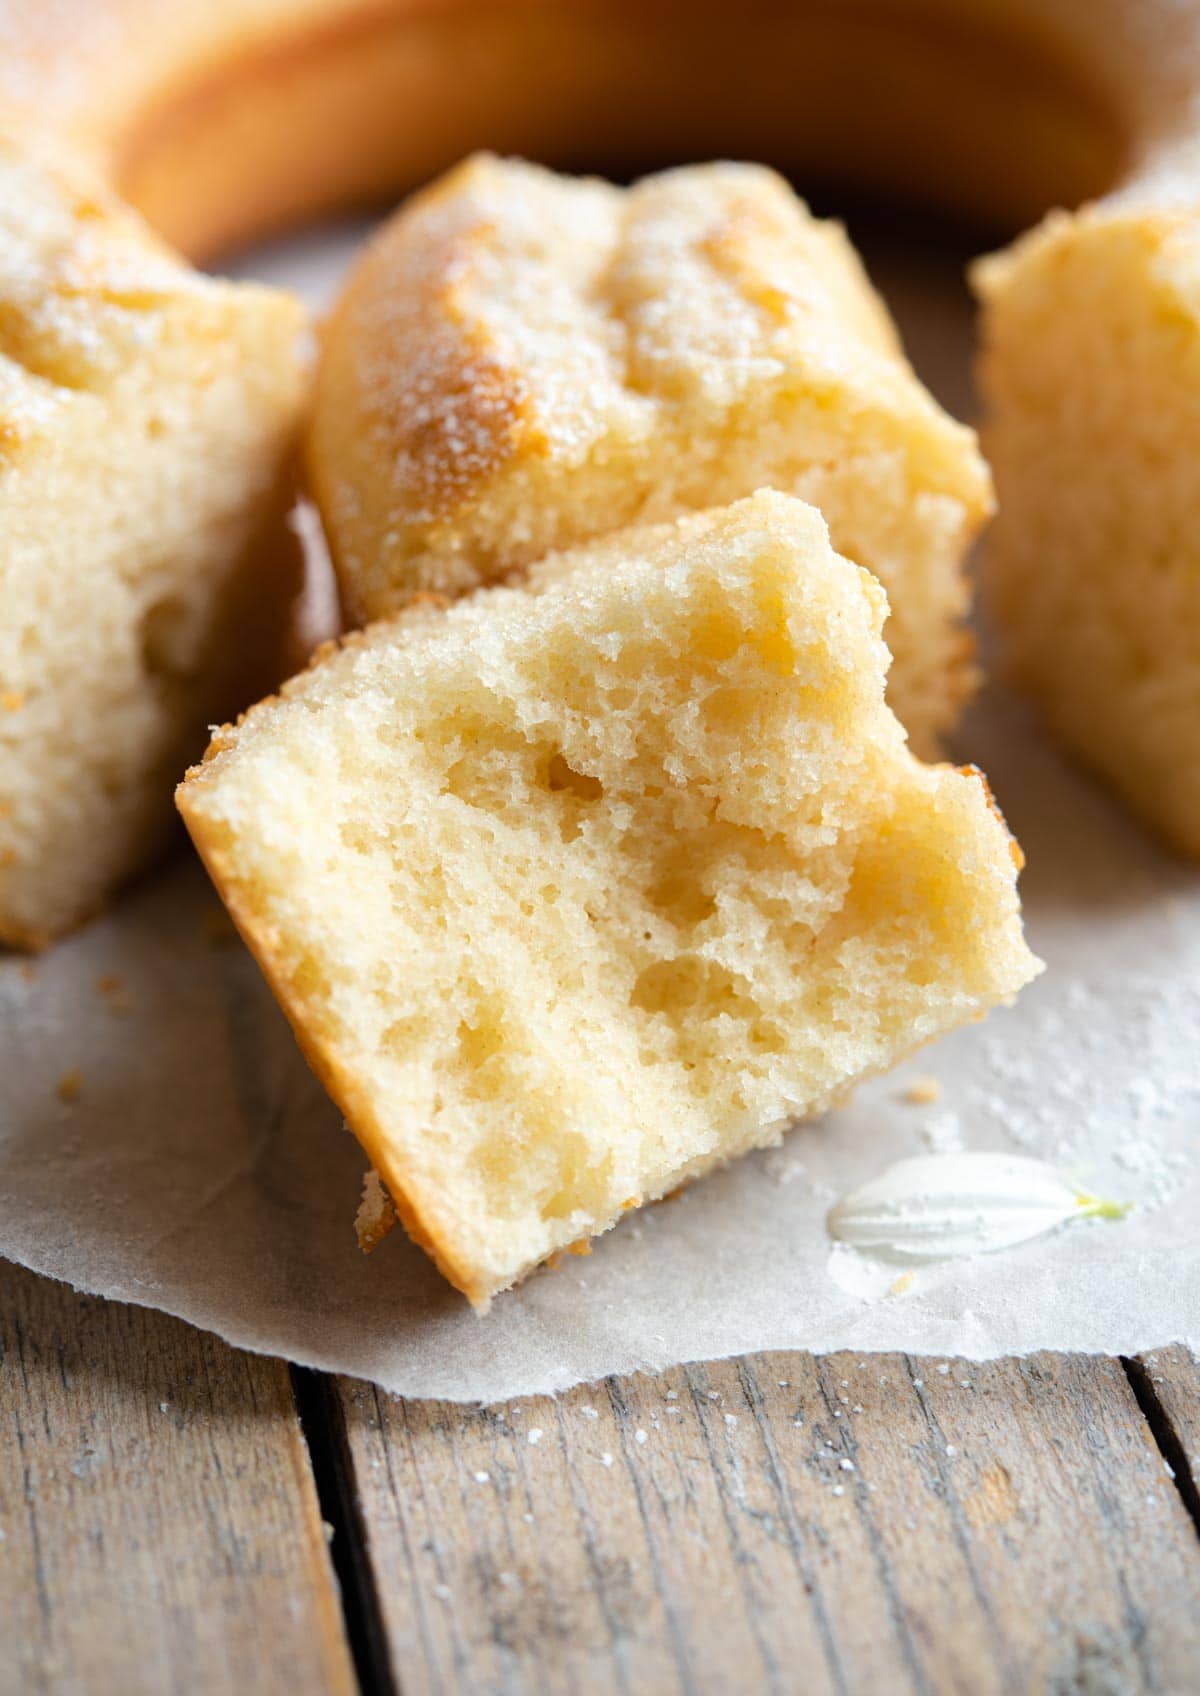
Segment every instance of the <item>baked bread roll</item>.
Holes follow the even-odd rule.
[[[548,557],[521,587],[486,589],[445,610],[422,605],[353,637],[217,738],[178,792],[181,811],[220,892],[288,1014],[301,1044],[385,1183],[408,1230],[478,1307],[556,1250],[608,1228],[627,1210],[753,1147],[777,1142],[789,1121],[818,1113],[919,1045],[1011,998],[1039,969],[1021,937],[1014,845],[977,774],[917,762],[884,698],[886,597],[874,578],[832,551],[821,515],[791,496],[765,492],[729,507]]]
[[[520,162],[477,156],[417,198],[379,233],[357,266],[324,334],[307,457],[349,614],[355,622],[396,611],[422,590],[454,597],[557,550],[634,523],[659,521],[775,486],[820,506],[837,548],[876,573],[890,595],[891,700],[921,751],[933,751],[973,683],[962,554],[989,509],[989,481],[972,433],[940,411],[904,361],[893,326],[839,226],[816,221],[778,176],[758,166],[722,164],[671,171],[622,190],[597,180],[568,179]]]
[[[203,746],[206,727],[282,677],[300,561],[284,530],[292,443],[305,381],[297,350],[303,317],[298,303],[282,293],[208,279],[177,262],[138,219],[89,176],[0,132],[0,940],[35,947],[79,922],[160,848],[175,821],[170,799],[176,775]]]

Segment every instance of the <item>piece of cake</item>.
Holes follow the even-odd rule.
[[[520,162],[477,156],[407,205],[368,246],[325,330],[308,447],[309,466],[352,621],[396,612],[418,590],[456,596],[558,550],[635,523],[657,522],[773,487],[808,499],[825,513],[836,548],[880,577],[892,605],[887,637],[895,659],[889,695],[920,753],[931,753],[974,684],[962,556],[990,508],[990,482],[972,433],[938,408],[904,359],[894,327],[839,225],[816,221],[780,178],[758,165],[719,164],[668,171],[623,190],[601,181],[565,178]]]
[[[1014,845],[978,774],[918,763],[884,698],[886,598],[874,578],[833,552],[820,514],[792,497],[764,492],[728,508],[616,537],[543,561],[524,587],[484,590],[444,611],[426,606],[368,628],[218,736],[180,789],[179,807],[223,897],[290,1017],[301,1044],[393,1197],[402,1222],[478,1306],[557,1249],[610,1227],[626,1210],[781,1134],[921,1044],[1011,998],[1038,969],[1021,936]]]
[[[0,942],[37,946],[82,920],[157,852],[177,824],[171,799],[179,774],[204,746],[206,729],[274,685],[287,670],[291,605],[300,582],[300,554],[284,528],[294,435],[305,384],[300,303],[275,291],[208,280],[176,261],[136,217],[73,169],[0,135]]]
[[[1200,857],[1200,294],[1200,232],[1193,211],[1142,212],[1098,209],[1074,218],[1055,216],[1004,254],[977,264],[973,275],[985,306],[982,378],[990,413],[987,441],[1000,490],[1000,514],[985,549],[985,579],[1000,668],[1034,700],[1063,744],[1107,780],[1179,851]]]

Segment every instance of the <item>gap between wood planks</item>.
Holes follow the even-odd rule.
[[[1200,1538],[1200,1453],[1189,1452],[1183,1432],[1177,1429],[1158,1391],[1154,1355],[1143,1357],[1121,1357],[1121,1363],[1133,1393],[1184,1505]]]
[[[386,1622],[386,1612],[370,1550],[370,1537],[346,1426],[345,1408],[334,1378],[303,1368],[290,1368],[299,1421],[309,1451],[321,1513],[332,1530],[332,1557],[340,1589],[346,1633],[363,1696],[400,1696]],[[1131,1391],[1181,1503],[1200,1539],[1200,1452],[1195,1449],[1195,1432],[1178,1428],[1160,1391],[1155,1355],[1140,1358],[1121,1358],[1120,1362]],[[623,1407],[621,1379],[608,1379],[594,1389],[607,1395],[620,1416]],[[910,1378],[916,1379],[917,1363],[905,1356]],[[464,1418],[478,1410],[464,1408]]]
[[[292,1364],[289,1368],[300,1428],[307,1446],[322,1518],[332,1530],[330,1552],[340,1592],[345,1632],[362,1696],[401,1696],[393,1677],[378,1588],[369,1558],[366,1529],[346,1442],[345,1422],[331,1376]]]

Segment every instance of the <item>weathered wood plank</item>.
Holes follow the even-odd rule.
[[[1176,1482],[1200,1534],[1200,1360],[1189,1350],[1180,1345],[1138,1357],[1135,1366],[1141,1376],[1141,1387],[1148,1388],[1152,1403],[1161,1414],[1164,1430],[1157,1434],[1177,1475]]]
[[[1060,1356],[982,1366],[891,1357],[769,1355],[637,1377],[490,1409],[399,1402],[357,1383],[339,1384],[345,1441],[395,1678],[407,1694],[468,1688],[479,1693],[785,1691],[989,1696],[1089,1689],[1183,1695],[1200,1673],[1200,1546],[1119,1363]]]
[[[0,1687],[4,1692],[119,1693],[346,1693],[356,1690],[323,1528],[285,1364],[246,1355],[161,1314],[91,1299],[0,1262]]]

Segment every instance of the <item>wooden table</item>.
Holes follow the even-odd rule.
[[[1051,1355],[987,1365],[900,1356],[764,1355],[603,1382],[562,1395],[482,1408],[398,1401],[370,1387],[247,1355],[159,1313],[108,1304],[0,1264],[0,1690],[104,1693],[509,1692],[669,1692],[924,1693],[1194,1696],[1200,1685],[1200,1368],[1182,1349],[1130,1361]]]

